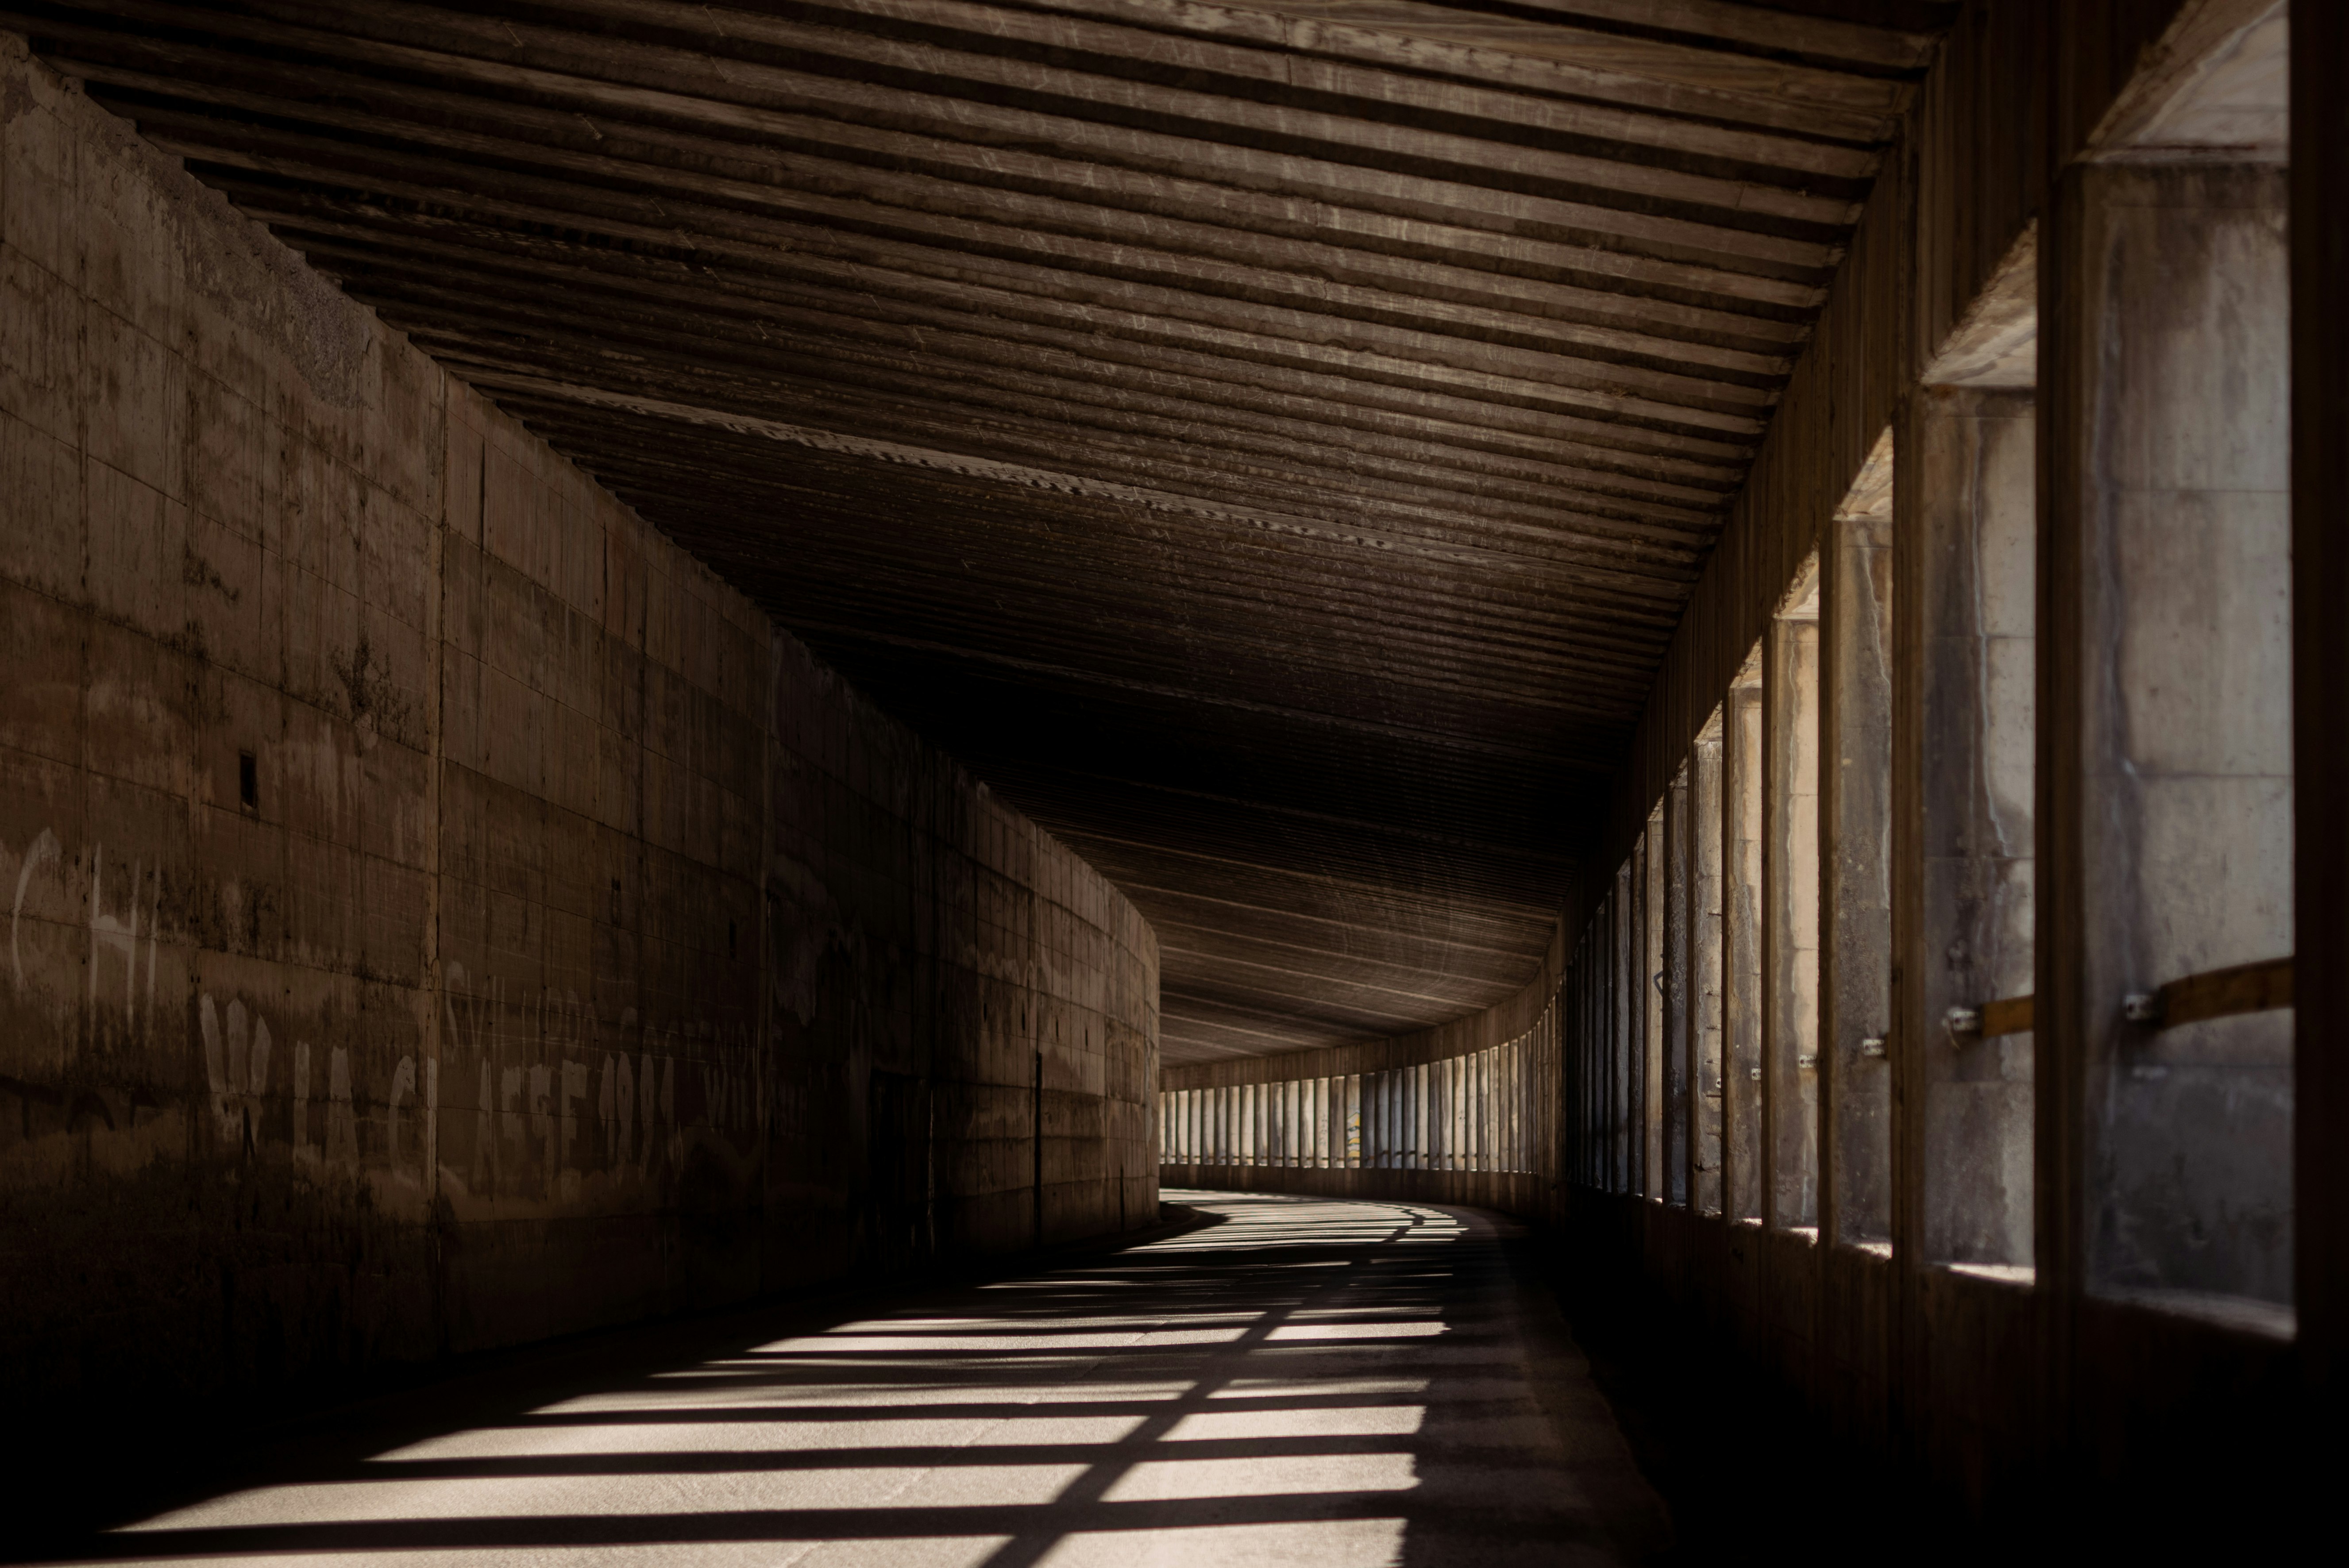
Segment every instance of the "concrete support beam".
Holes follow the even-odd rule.
[[[1637,850],[1618,872],[1610,899],[1610,927],[1615,958],[1611,969],[1616,1001],[1609,1024],[1609,1045],[1612,1078],[1610,1140],[1612,1187],[1617,1191],[1640,1191],[1642,1074],[1641,936],[1640,897],[1644,871]]]
[[[1762,1168],[1764,1077],[1762,1042],[1767,1005],[1763,981],[1766,743],[1762,651],[1759,645],[1723,700],[1723,1211],[1735,1220],[1760,1220],[1764,1211]]]
[[[2042,1213],[2040,1261],[2073,1290],[2289,1323],[2292,1281],[2292,1026],[2289,1013],[2260,1013],[2157,1030],[2129,1017],[2127,999],[2190,975],[2293,953],[2291,528],[2287,428],[2289,370],[2285,173],[2274,164],[2085,162],[2066,172],[2043,234],[2042,465],[2038,810],[2043,900],[2037,950]]]
[[[1901,428],[1895,556],[1893,946],[1899,980],[1893,1025],[1900,1114],[1896,1242],[1925,1262],[2026,1267],[2032,1264],[2032,1036],[1951,1026],[1949,1014],[2033,994],[2035,482],[2033,397],[2030,390],[1974,390],[1927,386],[1909,401]]]
[[[1764,874],[1762,1178],[1767,1223],[1784,1229],[1818,1225],[1820,851],[1819,757],[1820,655],[1816,563],[1796,583],[1765,633],[1764,704],[1765,747]]]
[[[1640,1019],[1641,1184],[1638,1190],[1648,1201],[1663,1202],[1669,1194],[1666,1157],[1666,1019],[1665,969],[1668,864],[1664,806],[1660,802],[1649,816],[1634,861],[1640,876],[1640,981],[1635,994]]]
[[[1890,1020],[1890,696],[1892,623],[1891,454],[1889,430],[1847,501],[1823,531],[1821,545],[1822,739],[1821,1079],[1823,1229],[1830,1243],[1883,1243],[1889,1240],[1890,1082],[1888,1052]]]
[[[1685,1206],[1692,1191],[1693,1110],[1691,1105],[1693,1057],[1692,934],[1694,923],[1691,907],[1696,860],[1692,769],[1684,765],[1665,793],[1665,855],[1663,961],[1660,967],[1664,1002],[1664,1165],[1666,1202]]]
[[[2333,5],[2295,6],[2291,16],[2292,501],[2295,923],[2297,932],[2294,1162],[2295,1279],[2301,1367],[2314,1408],[2335,1408],[2349,1387],[2349,1161],[2340,1158],[2341,1133],[2349,1127],[2349,1056],[2337,1047],[2349,1035],[2349,322],[2341,281],[2349,277],[2349,12]]]
[[[1690,890],[1687,964],[1689,977],[1691,1087],[1688,1102],[1692,1203],[1698,1213],[1719,1213],[1722,1209],[1723,1085],[1723,742],[1719,716],[1699,734],[1692,757]]]

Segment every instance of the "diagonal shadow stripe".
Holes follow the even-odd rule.
[[[238,1555],[516,1549],[765,1542],[885,1540],[985,1536],[1057,1540],[1071,1534],[1381,1519],[1408,1521],[1413,1528],[1468,1536],[1515,1535],[1526,1529],[1526,1513],[1486,1508],[1413,1504],[1408,1492],[1350,1491],[1126,1502],[1059,1501],[1045,1504],[705,1511],[664,1514],[486,1516],[121,1531],[83,1542],[71,1557],[36,1560],[56,1563],[189,1559]],[[1562,1544],[1596,1539],[1561,1506],[1555,1513],[1536,1507],[1545,1528]]]

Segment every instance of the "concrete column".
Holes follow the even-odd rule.
[[[1620,868],[1609,889],[1603,910],[1606,1003],[1599,1022],[1601,1037],[1595,1046],[1605,1056],[1604,1186],[1609,1191],[1621,1191],[1624,1186],[1627,1070],[1622,1024],[1627,998],[1624,916],[1629,876]]]
[[[1638,991],[1642,1017],[1641,1126],[1642,1148],[1642,1192],[1652,1201],[1668,1201],[1670,1184],[1666,1175],[1665,985],[1667,852],[1663,807],[1661,803],[1651,813],[1641,841],[1642,965]]]
[[[1611,1015],[1609,1023],[1613,1080],[1610,1106],[1610,1191],[1637,1191],[1637,1082],[1638,953],[1636,911],[1638,865],[1635,850],[1633,858],[1618,871],[1610,901],[1610,926],[1613,948]]]
[[[1948,1011],[2033,994],[2035,492],[2033,397],[2030,391],[1924,387],[1912,398],[1903,424],[1896,486],[1894,777],[1896,816],[1892,927],[1899,985],[1895,987],[1903,1210],[1895,1235],[1924,1261],[2022,1266],[2032,1263],[2032,1035],[1952,1032]]]
[[[2214,1297],[2272,1305],[2279,1327],[2292,1299],[2292,1016],[2286,1010],[2152,1029],[2124,1017],[2124,998],[2195,974],[2293,953],[2292,531],[2287,421],[2290,368],[2285,170],[2267,165],[2108,163],[2076,165],[2060,180],[2043,263],[2041,645],[2038,774],[2042,905],[2037,954],[2043,1156],[2040,1264],[2050,1266],[2049,1228],[2082,1288],[2199,1312]]]
[[[1435,1150],[1433,1118],[1435,1108],[1433,1101],[1434,1088],[1428,1065],[1422,1062],[1411,1069],[1412,1093],[1410,1107],[1413,1129],[1412,1147],[1413,1153],[1413,1169],[1433,1170]]]
[[[1580,1165],[1581,1181],[1597,1189],[1604,1186],[1608,1068],[1599,1040],[1608,995],[1602,911],[1591,913],[1575,947],[1572,962],[1577,971],[1588,970],[1588,979],[1577,978],[1577,988],[1566,1011],[1569,1058],[1581,1063],[1580,1076],[1588,1086],[1588,1100],[1579,1116],[1588,1147]]]
[[[2349,490],[2349,311],[2344,308],[2342,280],[2349,277],[2349,9],[2303,5],[2291,15],[2292,490],[2294,756],[2297,817],[2295,837],[2296,1004],[2294,1216],[2299,1244],[2295,1277],[2301,1366],[2314,1398],[2335,1403],[2349,1387],[2349,1163],[2338,1152],[2349,1130],[2349,1055],[2336,1047],[2349,1037],[2349,525],[2342,503]]]
[[[1494,1159],[1504,1120],[1506,1104],[1499,1066],[1502,1058],[1502,1047],[1494,1047],[1480,1054],[1480,1092],[1477,1102],[1480,1109],[1479,1153],[1483,1162],[1481,1168],[1487,1171],[1495,1169]]]
[[[1404,1103],[1405,1076],[1403,1069],[1392,1068],[1382,1075],[1381,1105],[1383,1118],[1381,1156],[1387,1168],[1401,1169],[1407,1166],[1407,1131]]]
[[[1366,1079],[1361,1075],[1351,1075],[1347,1079],[1348,1108],[1350,1140],[1349,1163],[1357,1166],[1368,1164]]]
[[[1389,1161],[1393,1169],[1410,1169],[1415,1162],[1413,1152],[1414,1120],[1411,1114],[1413,1075],[1409,1068],[1397,1068],[1389,1070]]]
[[[1574,1144],[1567,1171],[1578,1182],[1587,1185],[1596,1183],[1595,1122],[1595,1069],[1588,1053],[1578,1043],[1569,1052],[1571,1097],[1568,1120]],[[1570,950],[1561,992],[1573,1037],[1588,1034],[1591,988],[1588,983],[1589,933],[1585,929]]]
[[[1403,1085],[1401,1070],[1390,1068],[1380,1075],[1379,1102],[1380,1113],[1380,1156],[1381,1168],[1400,1169],[1404,1164]]]
[[[1814,562],[1795,585],[1767,630],[1764,655],[1764,779],[1762,1155],[1769,1224],[1797,1229],[1818,1224],[1817,1186],[1819,923],[1819,645],[1816,568]]]
[[[1765,756],[1762,657],[1758,645],[1726,694],[1723,729],[1723,1207],[1734,1219],[1760,1219],[1764,1212],[1760,1179],[1762,1074],[1761,1037],[1764,1003],[1762,984],[1762,923]]]
[[[1497,1048],[1494,1057],[1496,1109],[1495,1129],[1496,1169],[1511,1171],[1516,1170],[1516,1154],[1519,1121],[1521,1081],[1517,1071],[1523,1047],[1513,1040]]]
[[[1444,1129],[1446,1143],[1446,1169],[1466,1169],[1472,1151],[1468,1140],[1466,1092],[1468,1088],[1468,1059],[1463,1056],[1446,1062],[1443,1075],[1445,1102]]]
[[[1373,1142],[1368,1157],[1376,1169],[1386,1169],[1392,1166],[1395,1146],[1393,1119],[1392,1073],[1381,1070],[1366,1082],[1365,1090],[1372,1123]]]
[[[1723,840],[1722,715],[1717,711],[1695,741],[1692,757],[1690,810],[1691,827],[1689,971],[1691,1083],[1689,1104],[1692,1202],[1699,1213],[1722,1212]]]
[[[1534,1074],[1537,1058],[1538,1024],[1535,1031],[1513,1047],[1513,1069],[1515,1109],[1513,1155],[1515,1170],[1530,1171],[1535,1122]]]
[[[1388,1069],[1376,1075],[1375,1101],[1377,1119],[1376,1159],[1379,1169],[1399,1168],[1401,1145],[1399,1080],[1395,1070]]]
[[[1333,1075],[1321,1080],[1321,1108],[1323,1125],[1323,1165],[1335,1170],[1344,1165],[1346,1099],[1344,1078]]]
[[[1687,1204],[1691,1189],[1691,949],[1692,921],[1689,912],[1692,881],[1692,811],[1690,768],[1684,763],[1665,795],[1665,844],[1667,862],[1664,893],[1665,937],[1664,948],[1665,1136],[1664,1164],[1668,1202]]]
[[[1868,495],[1866,509],[1839,512],[1823,532],[1821,553],[1822,748],[1821,1080],[1823,1229],[1831,1243],[1876,1243],[1889,1241],[1890,1085],[1887,1045],[1890,1024],[1890,931],[1889,927],[1891,548],[1889,492]]]
[[[1451,1081],[1452,1110],[1450,1119],[1454,1143],[1452,1163],[1453,1169],[1472,1171],[1476,1169],[1475,1128],[1476,1109],[1474,1099],[1475,1087],[1475,1055],[1471,1053],[1458,1058],[1448,1076]]]
[[[1443,1064],[1430,1063],[1423,1065],[1422,1073],[1427,1087],[1425,1126],[1426,1169],[1444,1169],[1448,1149],[1446,1119],[1448,1114],[1446,1074]]]
[[[1401,1169],[1409,1163],[1405,1158],[1407,1132],[1402,1113],[1402,1095],[1404,1081],[1401,1068],[1389,1068],[1379,1076],[1379,1159],[1390,1169]]]
[[[1468,1057],[1455,1057],[1444,1064],[1444,1119],[1442,1125],[1444,1137],[1444,1168],[1449,1171],[1459,1171],[1468,1166]]]
[[[1490,1133],[1493,1109],[1492,1083],[1490,1069],[1491,1053],[1489,1049],[1476,1053],[1472,1059],[1472,1081],[1468,1106],[1471,1121],[1471,1156],[1475,1171],[1489,1170]]]
[[[1336,1167],[1339,1146],[1337,1113],[1343,1098],[1335,1077],[1322,1076],[1313,1080],[1313,1153],[1312,1163],[1318,1168],[1328,1169]]]

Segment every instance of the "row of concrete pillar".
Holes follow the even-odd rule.
[[[1498,1046],[1442,1059],[1368,1072],[1166,1090],[1161,1097],[1161,1150],[1165,1164],[1523,1172],[1535,1168],[1537,1057],[1552,1033],[1547,1016],[1532,1031]]]
[[[2215,150],[2204,158],[2084,160],[2065,171],[2038,230],[2019,245],[2004,286],[2037,289],[2038,360],[1994,364],[1958,340],[1928,367],[1665,789],[1580,933],[1567,978],[1570,1174],[1587,1186],[1947,1266],[2057,1272],[2072,1288],[2193,1310],[2256,1310],[2288,1326],[2293,1294],[2293,779],[2286,174],[2279,165]]]

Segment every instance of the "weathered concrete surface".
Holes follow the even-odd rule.
[[[830,675],[740,596],[96,107],[0,36],[0,665],[10,676],[0,735],[0,1401],[110,1411],[239,1397],[274,1383],[606,1324],[910,1259],[1109,1231],[1154,1213],[1155,938],[1131,906],[1082,862]]]
[[[2043,231],[2042,266],[2050,270],[2041,348],[2049,449],[2043,460],[2044,662],[2038,780],[2041,852],[2059,883],[2039,931],[2037,1026],[2072,1043],[2050,1065],[2080,1131],[2052,1198],[2083,1227],[2077,1261],[2089,1290],[2143,1294],[2184,1309],[2204,1295],[2272,1302],[2286,1334],[2292,1300],[2293,1016],[2278,1010],[2198,1022],[2152,1034],[2122,1019],[2119,999],[2188,975],[2294,953],[2289,264],[2286,172],[2272,163],[2085,164],[2066,172]]]
[[[1820,1226],[1834,1243],[1882,1243],[1889,1237],[1891,1098],[1887,1044],[1890,1023],[1890,681],[1893,453],[1888,429],[1820,537],[1819,699],[1820,1000],[1817,1040]]]
[[[431,1392],[354,1415],[260,1464],[211,1500],[57,1548],[57,1559],[248,1561],[298,1552],[350,1563],[535,1563],[594,1553],[596,1562],[1179,1564],[1594,1563],[1640,1560],[1670,1542],[1669,1527],[1546,1287],[1519,1273],[1513,1225],[1474,1209],[1182,1192],[1222,1222],[1209,1228],[985,1286],[895,1300],[844,1319],[744,1319],[722,1338],[707,1328],[626,1337],[622,1357]]]
[[[1913,1180],[1901,1183],[1915,1211],[1895,1234],[1917,1233],[1930,1260],[2023,1268],[2033,1264],[2033,1040],[2030,1032],[1985,1036],[1950,1029],[1948,1011],[2033,994],[2034,521],[2033,408],[2030,391],[1976,391],[1929,386],[1911,402],[1905,425],[1894,578],[1897,595],[1892,779],[1896,830],[1893,871],[1896,1033],[1918,1045],[1897,1060],[1899,1140]],[[2035,312],[2019,322],[2035,332]]]

